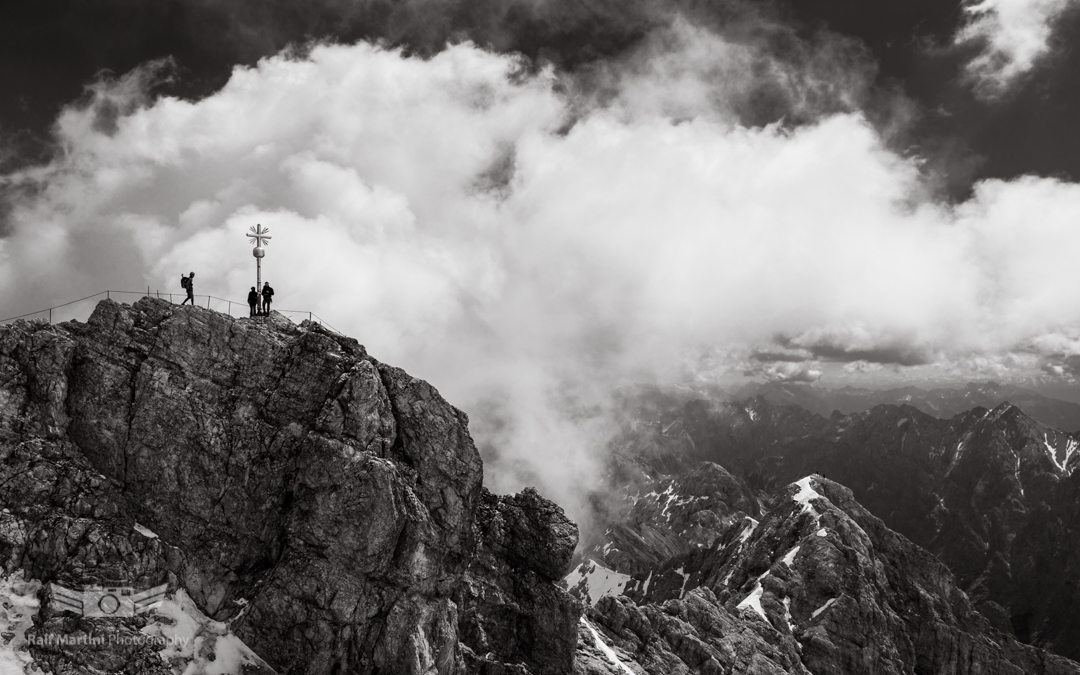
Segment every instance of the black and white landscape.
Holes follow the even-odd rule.
[[[0,8],[0,675],[36,673],[852,673],[1072,673],[1080,671],[1077,449],[1080,445],[1080,140],[1079,7],[1074,0],[964,0],[857,3],[840,0],[94,0],[45,0]],[[274,285],[273,313],[249,317],[249,292],[262,281]]]
[[[5,658],[9,672],[100,673],[800,673],[1079,673],[1076,583],[1080,554],[1076,497],[1080,438],[1039,422],[1008,402],[942,419],[908,406],[878,405],[862,413],[821,415],[759,397],[733,402],[695,398],[679,405],[651,388],[624,392],[624,425],[611,444],[607,474],[590,495],[585,531],[534,489],[498,496],[482,486],[485,467],[462,414],[427,383],[375,359],[359,343],[308,320],[297,326],[280,315],[239,319],[211,310],[146,297],[131,306],[103,300],[86,323],[19,322],[0,330],[0,466]],[[164,603],[148,612],[102,614],[61,604],[56,585],[83,593],[126,587],[139,591],[161,584],[167,587]]]

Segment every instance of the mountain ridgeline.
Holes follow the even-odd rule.
[[[41,590],[41,608],[25,635],[7,634],[3,648],[27,651],[39,670],[60,674],[199,672],[228,634],[240,639],[258,658],[242,664],[244,673],[308,674],[477,672],[505,661],[534,673],[557,674],[572,668],[580,606],[559,585],[577,541],[577,528],[558,507],[530,489],[513,496],[493,496],[482,487],[482,462],[468,432],[466,415],[449,404],[428,384],[370,357],[362,346],[311,323],[295,326],[280,315],[240,320],[210,310],[145,298],[131,306],[103,300],[86,323],[18,322],[0,329],[0,556],[5,572],[71,588],[126,586],[141,589],[167,582],[169,598],[189,597],[207,620],[194,649],[173,654],[138,638],[146,618],[73,617]],[[97,635],[106,645],[93,649],[75,638]]]
[[[824,417],[794,405],[777,405],[761,396],[738,402],[694,400],[662,408],[653,395],[617,441],[610,480],[626,497],[597,503],[608,527],[584,541],[577,580],[591,565],[625,575],[622,592],[640,603],[682,595],[699,584],[709,584],[717,598],[751,592],[735,570],[725,584],[715,584],[719,570],[731,571],[726,559],[740,556],[761,537],[761,529],[789,507],[789,484],[816,473],[815,484],[844,485],[843,496],[829,500],[861,524],[867,515],[841,506],[855,502],[884,526],[936,557],[930,562],[943,564],[967,603],[1001,635],[1075,659],[1080,657],[1080,481],[1078,437],[1040,423],[1009,402],[990,409],[978,407],[944,420],[909,406],[879,405],[861,413]],[[776,531],[772,536],[795,546],[800,542]],[[862,602],[874,593],[863,589],[851,599]],[[588,579],[577,591],[588,600]],[[907,577],[917,581],[919,570],[910,568]],[[831,487],[818,491],[839,496]]]
[[[847,386],[835,389],[823,388],[804,383],[780,382],[752,383],[742,386],[728,400],[741,400],[761,396],[772,403],[780,405],[795,405],[828,418],[834,410],[846,414],[866,411],[879,404],[909,405],[937,418],[950,418],[976,407],[992,408],[1007,401],[1021,408],[1031,417],[1049,426],[1068,431],[1080,430],[1080,404],[1053,398],[1023,387],[989,381],[980,383],[970,383],[960,388],[937,388],[928,390],[913,386],[892,389],[878,390]]]
[[[579,543],[577,526],[534,489],[498,496],[482,487],[483,464],[468,431],[468,419],[428,384],[371,357],[360,344],[308,321],[296,326],[279,315],[242,319],[145,297],[131,306],[103,300],[86,323],[17,322],[0,330],[0,589],[18,587],[21,600],[0,613],[2,646],[29,672],[75,675],[222,673],[241,675],[537,675],[902,674],[999,675],[1080,673],[1079,654],[1077,439],[1006,404],[941,420],[909,406],[878,406],[859,414],[823,416],[761,397],[735,402],[654,396],[614,441],[609,474],[592,501],[601,523]],[[166,604],[144,616],[79,616],[56,602],[49,583],[71,588],[167,586]],[[187,627],[194,641],[180,649],[136,638]],[[51,640],[56,635],[103,638],[101,642]]]

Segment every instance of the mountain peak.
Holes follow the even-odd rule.
[[[649,666],[649,672],[673,672],[676,668],[651,670],[652,664],[714,664],[714,672],[859,673],[903,673],[917,663],[920,671],[978,675],[1003,668],[1032,673],[1073,674],[1077,665],[997,633],[972,605],[949,570],[933,556],[889,529],[856,501],[850,489],[818,474],[810,474],[777,490],[773,508],[758,522],[750,519],[736,524],[715,546],[676,557],[626,583],[635,601],[615,595],[602,598],[587,612],[587,625],[596,644],[607,648],[623,672],[638,671],[632,665]],[[686,634],[694,637],[692,650],[685,649]],[[578,650],[592,664],[588,645]],[[968,655],[957,662],[955,653]]]
[[[579,607],[556,583],[568,565],[578,532],[558,507],[531,490],[509,497],[492,496],[482,488],[482,462],[467,429],[467,418],[427,383],[369,356],[360,344],[309,321],[296,326],[282,317],[238,319],[210,310],[145,298],[131,305],[102,300],[86,323],[17,322],[0,330],[0,474],[6,523],[0,534],[7,569],[22,567],[30,577],[78,589],[87,584],[149,587],[165,583],[170,594],[185,592],[199,609],[280,672],[318,675],[342,672],[408,673],[408,663],[443,672],[464,662],[526,664],[533,673],[558,674],[571,668]],[[67,672],[83,659],[77,647],[47,654],[30,642],[30,653]],[[64,632],[62,611],[52,601],[43,608],[38,632]],[[503,623],[527,630],[537,640],[493,639]],[[131,630],[121,619],[101,619],[94,631]]]

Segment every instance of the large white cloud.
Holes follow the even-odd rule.
[[[196,292],[236,299],[239,312],[255,274],[245,231],[259,222],[274,234],[264,266],[281,308],[311,310],[366,344],[374,355],[432,381],[449,399],[469,411],[488,458],[488,483],[500,491],[536,482],[581,516],[580,498],[600,470],[594,450],[607,438],[606,396],[614,385],[632,381],[738,373],[754,365],[753,354],[777,348],[807,357],[801,365],[758,365],[762,375],[799,380],[822,375],[814,359],[856,362],[848,374],[876,374],[889,354],[920,354],[925,367],[958,376],[987,367],[1038,369],[1072,349],[1067,327],[1080,322],[1080,294],[1070,263],[1080,242],[1080,188],[1046,178],[983,183],[970,201],[954,208],[936,204],[925,195],[916,161],[892,154],[859,113],[832,114],[799,129],[742,127],[725,98],[707,95],[710,86],[736,97],[750,90],[761,65],[711,35],[683,26],[673,48],[694,54],[672,75],[677,59],[617,66],[608,75],[616,95],[593,99],[552,71],[533,72],[516,59],[460,44],[426,60],[366,44],[316,47],[303,57],[281,55],[237,71],[223,90],[197,103],[167,98],[138,106],[133,77],[99,88],[95,105],[65,110],[56,127],[66,153],[52,164],[5,179],[35,188],[14,205],[11,233],[0,247],[0,282],[26,306],[52,304],[82,290],[145,285],[178,292],[178,274],[196,270]],[[794,82],[793,101],[811,79],[779,77]]]

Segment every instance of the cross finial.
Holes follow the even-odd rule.
[[[259,247],[267,245],[272,237],[268,235],[269,229],[264,227],[260,224],[249,228],[249,241]]]

